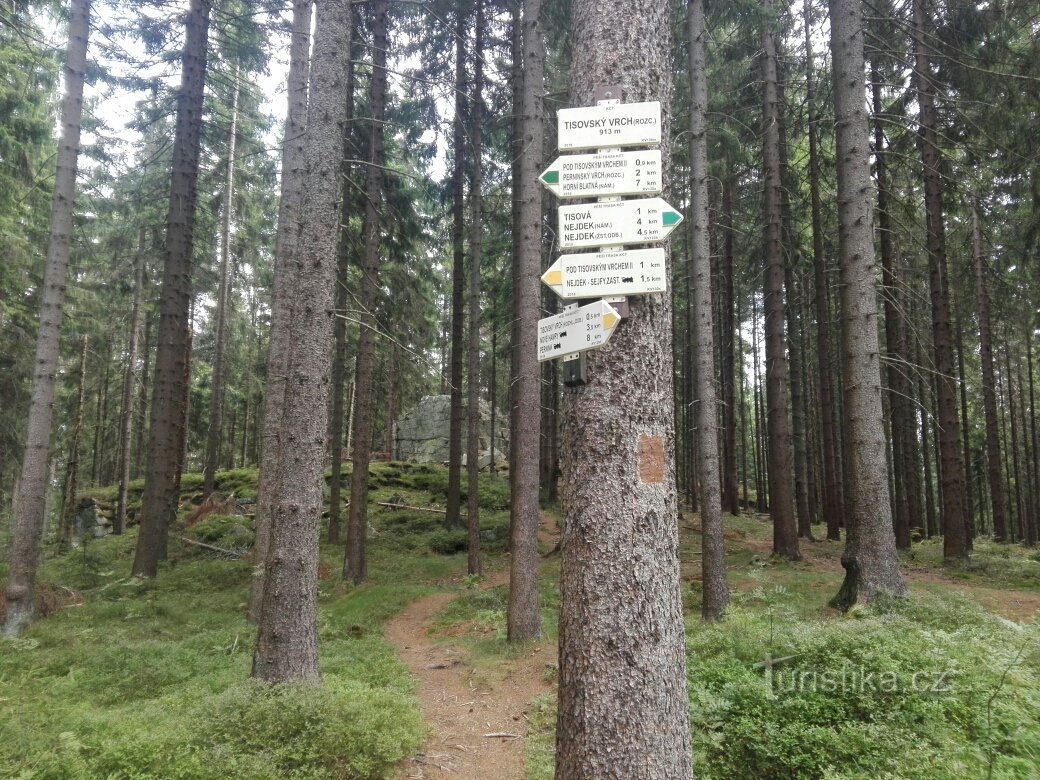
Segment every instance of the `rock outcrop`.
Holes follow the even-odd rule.
[[[425,396],[419,404],[400,418],[395,425],[393,459],[427,463],[446,463],[449,455],[450,411],[450,396],[446,395]],[[486,468],[490,461],[491,447],[491,411],[486,402],[480,401],[480,468]],[[495,467],[506,465],[504,453],[508,453],[508,420],[501,415],[496,415],[494,428]],[[463,448],[465,448],[466,424],[464,406],[463,411]]]

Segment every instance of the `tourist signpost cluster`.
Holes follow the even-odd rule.
[[[625,248],[629,245],[661,242],[682,222],[683,216],[659,196],[662,191],[661,107],[658,101],[626,104],[616,100],[604,100],[593,106],[559,110],[558,149],[584,153],[560,155],[540,176],[540,182],[560,199],[599,199],[595,202],[567,203],[558,207],[558,239],[561,250],[596,249],[591,252],[566,253],[559,256],[542,277],[542,282],[567,302],[601,298],[585,304],[570,303],[561,314],[539,320],[538,361],[562,358],[570,368],[586,351],[606,345],[622,317],[613,305],[627,296],[665,292],[668,288],[664,248]],[[583,368],[566,372],[565,384],[584,384]],[[647,147],[623,152],[622,147]],[[626,200],[622,196],[645,196]]]

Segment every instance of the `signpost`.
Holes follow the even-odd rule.
[[[665,239],[683,220],[683,216],[660,197],[632,200],[561,206],[559,210],[559,242],[562,249],[613,246],[626,244],[655,242]]]
[[[567,387],[586,384],[584,352],[605,345],[628,307],[625,296],[665,292],[668,288],[664,248],[623,249],[625,244],[645,244],[663,241],[684,217],[660,197],[621,200],[622,196],[656,195],[662,192],[661,102],[621,103],[621,87],[605,86],[597,89],[597,105],[558,111],[558,148],[562,151],[597,150],[593,153],[560,155],[540,176],[541,183],[559,198],[599,198],[599,202],[559,206],[558,242],[562,249],[594,248],[599,251],[561,255],[542,277],[542,281],[564,300],[610,297],[618,309],[603,299],[581,306],[572,303],[562,314],[539,320],[538,361],[563,358],[563,382]],[[656,147],[622,152],[622,147]]]
[[[608,342],[620,319],[616,310],[604,301],[600,300],[583,306],[573,305],[560,314],[539,320],[538,335],[538,361],[544,361],[603,346]]]
[[[645,294],[667,291],[668,287],[665,266],[665,253],[663,248],[655,248],[609,251],[561,255],[542,277],[542,281],[563,299],[574,299]]]
[[[610,102],[594,106],[558,110],[558,147],[561,151],[648,145],[659,145],[661,141],[661,102],[650,102],[625,104],[618,102]]]
[[[661,163],[661,150],[635,151],[561,156],[541,174],[540,179],[544,186],[560,198],[657,194],[662,191]]]

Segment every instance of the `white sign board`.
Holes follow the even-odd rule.
[[[541,174],[540,179],[544,186],[560,198],[657,194],[662,191],[661,163],[661,150],[569,155],[560,157]]]
[[[608,296],[626,296],[668,291],[668,284],[665,269],[665,253],[663,247],[561,255],[542,277],[542,281],[563,299],[575,299]]]
[[[620,319],[616,310],[604,301],[600,300],[580,307],[576,307],[555,316],[539,320],[538,331],[538,361],[544,361],[583,351],[600,347],[608,342]]]
[[[664,240],[683,219],[682,215],[660,197],[633,200],[563,206],[559,207],[559,231],[558,236],[561,248],[566,249],[654,242]]]
[[[661,141],[661,104],[657,101],[640,103],[618,103],[558,110],[558,150],[574,150],[647,145],[659,145]]]

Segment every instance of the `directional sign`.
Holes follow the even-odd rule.
[[[640,103],[618,103],[558,110],[558,149],[563,150],[574,150],[613,147],[652,145],[661,144],[661,106],[659,101]]]
[[[682,215],[661,198],[648,198],[633,200],[561,206],[559,210],[559,234],[560,246],[564,249],[654,242],[663,240],[683,219]]]
[[[587,305],[571,309],[555,316],[539,320],[538,335],[538,361],[544,361],[583,351],[600,347],[607,343],[621,318],[616,310],[604,301],[600,300]]]
[[[560,198],[657,194],[662,191],[661,165],[661,150],[569,155],[560,157],[541,174],[540,179],[545,186]]]
[[[663,292],[668,289],[664,248],[652,248],[562,255],[542,276],[542,281],[563,299],[575,299],[608,296],[623,296]]]

